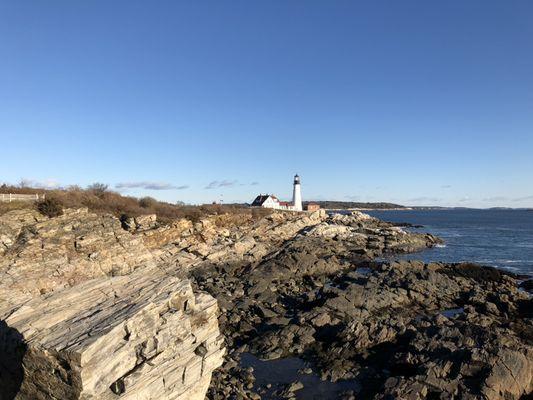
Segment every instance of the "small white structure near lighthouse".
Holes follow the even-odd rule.
[[[298,174],[294,175],[293,188],[293,193],[292,202],[284,202],[279,200],[275,195],[271,194],[261,194],[256,197],[252,204],[252,207],[259,207],[276,209],[298,211],[303,211],[301,191],[301,185],[300,178]]]

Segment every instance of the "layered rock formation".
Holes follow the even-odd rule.
[[[25,377],[20,384],[16,398],[23,399],[140,399],[203,399],[211,378],[211,372],[221,364],[223,352],[218,332],[216,300],[206,294],[194,294],[188,281],[162,276],[155,270],[147,276],[148,271],[143,270],[127,276],[93,279],[43,298],[35,298],[16,310],[4,321],[11,331],[4,333],[3,343],[16,344],[19,336],[19,349],[8,358],[4,355],[1,361],[9,366],[23,365]],[[17,383],[17,370],[7,368],[12,378],[7,381]]]
[[[257,221],[235,220],[229,216],[222,215],[204,219],[194,224],[185,220],[177,221],[173,224],[141,233],[145,244],[158,260],[180,265],[197,266],[207,262],[237,262],[242,261],[253,262],[258,261],[279,250],[284,243],[300,237],[312,237],[326,238],[345,243],[353,251],[369,259],[386,253],[419,251],[440,243],[440,239],[429,234],[409,233],[390,224],[356,211],[349,215],[337,215],[329,216],[322,210],[310,213],[298,213],[282,212],[274,213]]]
[[[147,231],[141,233],[145,244],[152,252],[157,259],[169,264],[186,265],[190,267],[199,265],[206,261],[215,262],[247,260],[251,261],[260,259],[287,240],[291,239],[300,232],[318,224],[328,218],[323,210],[308,214],[288,213],[275,213],[257,221],[238,219],[230,215],[222,215],[205,218],[194,224],[187,220],[179,220],[170,225]]]
[[[204,262],[261,258],[274,245],[294,236],[297,232],[324,219],[321,213],[310,215],[280,214],[258,223],[242,221],[231,224],[231,229],[220,227],[232,217],[214,216],[193,224],[189,221],[177,221],[169,226],[157,227],[155,216],[138,217],[130,221],[121,221],[109,215],[97,215],[85,209],[68,210],[61,216],[49,219],[32,210],[11,211],[0,217],[1,256],[0,261],[0,373],[2,398],[37,399],[55,398],[68,399],[86,398],[185,399],[204,398],[212,371],[221,364],[224,348],[219,336],[216,301],[210,295],[194,293],[186,276],[190,269]]]
[[[49,219],[29,210],[11,212],[1,216],[3,255],[0,259],[0,398],[5,399],[203,399],[211,378],[211,372],[221,364],[224,351],[218,328],[216,300],[206,294],[194,293],[189,281],[183,278],[185,271],[176,266],[170,274],[145,245],[141,235],[133,235],[122,228],[120,221],[111,216],[91,214],[85,209],[67,211],[60,217]],[[152,217],[143,222],[153,224]]]
[[[519,399],[533,391],[531,298],[517,287],[517,280],[512,276],[475,265],[426,264],[419,262],[376,263],[376,256],[422,250],[441,242],[433,235],[412,233],[361,213],[328,216],[322,211],[311,213],[277,212],[259,219],[228,215],[210,216],[196,222],[181,220],[160,227],[154,215],[120,221],[112,216],[98,215],[83,210],[69,210],[61,217],[48,219],[29,209],[0,215],[0,398],[39,399],[202,399],[207,391],[208,399],[259,399],[262,395],[293,399],[303,385],[297,381],[287,387],[258,387],[252,369],[241,363],[241,354],[248,351],[266,360],[298,356],[310,364],[308,369],[326,380],[353,382],[355,389],[338,393],[341,399],[421,399],[450,398]]]
[[[34,210],[21,209],[23,210],[14,210],[0,217],[0,255],[4,254],[6,250],[14,244],[23,227],[37,223],[37,222],[46,220],[46,218]]]
[[[67,210],[62,216],[50,219],[41,216],[33,210],[13,211],[0,216],[0,227],[9,239],[4,241],[4,253],[0,260],[0,319],[4,308],[10,309],[9,304],[16,305],[34,296],[73,286],[86,280],[102,276],[109,276],[129,274],[137,268],[155,265],[153,255],[145,248],[141,237],[132,235],[124,230],[117,219],[109,215],[102,216],[91,213],[86,209]]]

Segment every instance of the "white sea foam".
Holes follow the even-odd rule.
[[[463,235],[458,233],[446,232],[442,232],[444,233],[440,233],[440,236],[445,237],[454,238],[459,237],[463,237]],[[439,235],[439,232],[437,232],[437,235]]]
[[[522,269],[518,268],[519,267],[505,266],[500,266],[502,267],[496,266],[498,269],[498,267],[505,270],[513,272],[523,272]]]
[[[437,244],[433,247],[440,248],[445,248],[447,247],[446,244]]]

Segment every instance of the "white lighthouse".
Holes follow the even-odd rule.
[[[300,178],[298,174],[297,173],[294,177],[293,192],[293,196],[292,203],[295,211],[301,211],[303,210],[302,203],[301,191]]]
[[[301,191],[300,177],[296,174],[294,177],[293,186],[293,193],[292,202],[280,201],[275,195],[271,194],[261,194],[257,196],[250,206],[257,207],[270,208],[282,210],[303,211]],[[312,210],[309,208],[307,209],[311,211],[314,211],[320,208],[317,204],[310,204],[313,206]]]

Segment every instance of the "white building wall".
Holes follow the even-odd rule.
[[[276,201],[270,196],[263,202],[262,207],[265,208],[270,208],[279,209],[280,207],[280,206],[279,202]]]

